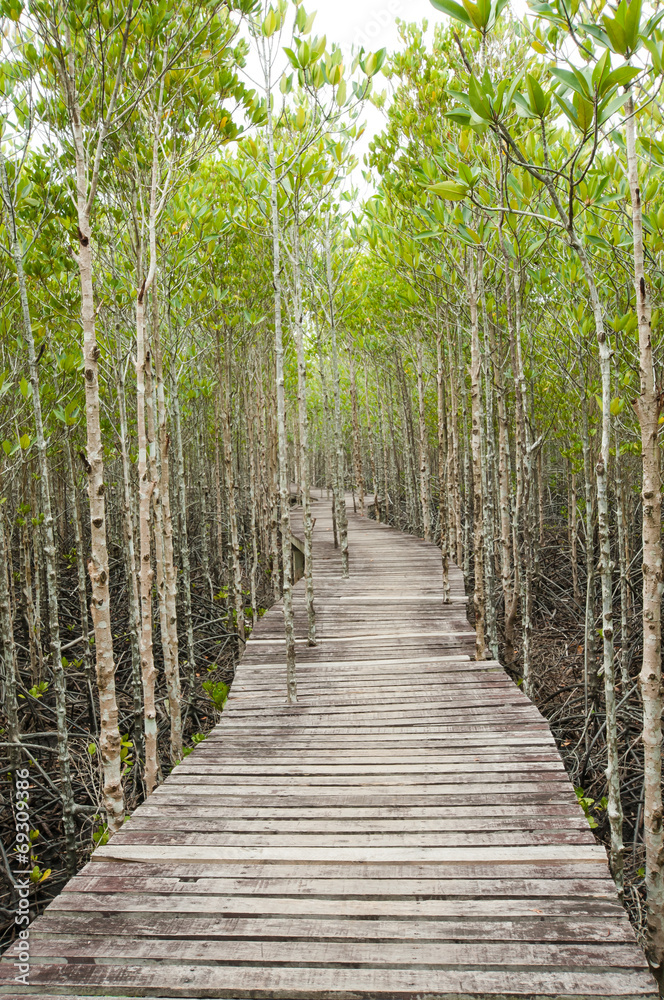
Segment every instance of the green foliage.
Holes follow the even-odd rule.
[[[93,832],[92,839],[96,847],[107,845],[110,836],[110,832],[108,826],[105,822],[101,822]],[[99,816],[94,818],[98,820]]]
[[[599,825],[596,818],[592,815],[591,808],[596,812],[601,812],[606,810],[608,805],[607,797],[603,797],[598,803],[593,799],[587,796],[582,787],[576,787],[575,790],[578,802],[582,809],[591,829],[596,829]]]
[[[191,738],[191,747],[183,747],[183,757],[189,756],[193,751],[197,745],[198,745],[206,739],[206,734],[200,733],[194,733]]]
[[[202,687],[212,702],[214,706],[218,711],[222,711],[225,705],[229,692],[229,687],[224,682],[209,680],[202,683]]]

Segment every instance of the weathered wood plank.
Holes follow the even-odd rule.
[[[173,996],[255,999],[276,997],[305,1000],[313,995],[325,1000],[356,1000],[364,995],[379,1000],[399,1000],[406,997],[431,998],[454,997],[458,999],[492,994],[500,996],[527,995],[530,1000],[543,996],[616,997],[657,997],[647,973],[618,969],[593,972],[545,968],[523,970],[501,969],[427,970],[329,967],[284,967],[178,964],[70,964],[35,965],[31,979],[34,987],[89,989],[88,995],[104,995],[104,991],[132,991],[128,995],[156,995],[164,991]]]
[[[393,862],[440,863],[501,863],[507,865],[527,860],[540,861],[593,862],[606,865],[605,850],[592,843],[572,844],[557,844],[511,847],[452,847],[448,848],[404,847],[243,847],[238,845],[218,847],[211,846],[154,844],[149,846],[120,844],[117,837],[94,852],[93,859],[136,861],[201,861],[205,862],[237,860],[311,861]]]

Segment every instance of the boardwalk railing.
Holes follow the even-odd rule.
[[[545,720],[496,662],[473,662],[474,634],[466,619],[461,573],[452,568],[452,603],[443,607],[440,554],[434,546],[350,514],[351,579],[344,582],[332,540],[330,504],[322,499],[316,504],[315,575],[319,645],[307,647],[303,584],[296,586],[299,704],[286,704],[283,631],[279,605],[262,619],[247,645],[220,725],[172,774],[31,926],[29,987],[17,987],[11,951],[0,966],[6,996],[145,996],[357,1000],[361,998],[654,997],[658,995],[608,872],[605,851],[594,842]]]

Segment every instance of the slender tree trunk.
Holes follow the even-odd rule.
[[[307,637],[309,646],[316,646],[316,617],[314,601],[313,562],[313,523],[311,509],[309,466],[309,432],[307,408],[307,374],[304,344],[301,268],[300,261],[300,238],[297,202],[293,227],[293,282],[294,288],[295,334],[298,378],[297,387],[299,442],[299,486],[303,508],[305,597],[307,613]]]
[[[426,423],[423,365],[423,349],[420,330],[417,332],[416,361],[418,405],[419,453],[420,453],[419,472],[420,502],[422,514],[423,534],[425,541],[431,541],[431,514],[429,498],[429,482],[430,478],[428,433]]]
[[[140,625],[140,604],[136,566],[135,540],[133,506],[133,492],[128,452],[129,448],[124,383],[120,361],[118,361],[116,387],[120,420],[120,446],[123,474],[123,521],[125,569],[128,596],[130,640],[132,661],[133,731],[133,739],[138,757],[144,758],[142,684],[140,654],[138,638]]]
[[[522,671],[524,692],[530,697],[532,692],[531,683],[532,598],[533,556],[533,542],[531,506],[533,472],[532,468],[533,452],[536,446],[532,443],[528,412],[527,388],[524,371],[521,340],[521,289],[519,275],[514,275],[514,335],[512,345],[512,355],[516,392],[518,399],[516,408],[521,455],[521,490],[517,487],[517,498],[515,516],[515,553],[518,546],[518,530],[520,526],[522,535],[522,555],[519,582],[521,593],[522,640]]]
[[[72,429],[68,426],[66,436],[67,470],[72,501],[74,532],[74,540],[76,552],[77,575],[79,606],[79,614],[83,647],[82,657],[86,682],[86,690],[88,698],[88,709],[90,730],[95,735],[98,731],[96,713],[95,709],[92,672],[93,667],[89,636],[89,622],[87,598],[87,580],[84,555],[84,544],[82,524],[78,500],[74,462],[71,440]]]
[[[325,243],[327,292],[328,296],[334,408],[334,440],[335,456],[334,493],[335,512],[340,544],[343,578],[349,578],[349,561],[346,506],[345,499],[345,460],[341,424],[341,404],[339,364],[335,309],[334,302],[334,289],[332,263],[331,238],[328,230]]]
[[[570,505],[569,516],[570,546],[573,593],[574,597],[577,601],[581,601],[581,596],[578,577],[578,525],[577,500],[576,473],[572,470],[570,474]]]
[[[140,613],[139,644],[143,690],[145,757],[145,785],[148,796],[154,789],[158,781],[157,734],[155,695],[156,670],[154,663],[152,636],[152,589],[153,577],[151,545],[151,512],[154,484],[150,478],[148,466],[148,444],[146,430],[146,368],[148,360],[145,332],[145,301],[146,283],[144,280],[138,293],[136,307],[136,338],[137,342],[136,379],[137,392],[136,408],[138,454],[139,508],[139,539],[140,545],[139,580]]]
[[[81,293],[81,319],[83,331],[83,356],[85,380],[88,486],[90,509],[91,551],[88,568],[91,584],[91,612],[94,630],[97,680],[100,711],[100,746],[104,779],[103,799],[110,833],[116,832],[124,822],[125,810],[121,776],[121,737],[119,733],[111,618],[108,555],[106,533],[106,509],[98,369],[99,349],[97,344],[94,295],[90,216],[88,193],[87,161],[77,100],[73,112],[73,126],[76,164],[78,232],[79,240],[78,259]]]
[[[255,393],[251,392],[252,386],[250,382],[249,389],[245,394],[244,410],[247,415],[250,506],[250,529],[252,545],[252,553],[250,575],[250,593],[252,628],[257,624],[258,616],[257,579],[259,564],[259,551],[258,544],[259,526],[259,514],[256,474],[255,429],[258,423],[258,416],[254,409],[255,399]]]
[[[628,587],[626,553],[626,535],[624,519],[624,492],[622,476],[622,463],[620,455],[620,446],[619,433],[616,426],[615,437],[615,452],[616,456],[615,471],[616,519],[617,524],[621,613],[620,652],[619,663],[621,675],[622,693],[626,694],[630,682],[627,659],[628,635]]]
[[[218,353],[219,377],[224,387],[225,398],[221,407],[221,417],[224,465],[224,476],[227,493],[227,503],[231,544],[233,605],[235,611],[236,627],[240,643],[245,643],[243,580],[237,515],[236,494],[236,485],[233,464],[233,454],[230,422],[231,402],[231,329],[227,327],[224,349],[224,367],[222,370],[220,357]]]
[[[491,353],[489,343],[489,328],[483,270],[483,254],[478,269],[478,281],[483,323],[483,341],[480,346],[480,377],[484,376],[484,418],[481,425],[482,439],[482,469],[485,595],[485,623],[486,639],[492,659],[497,660],[499,655],[495,601],[495,512],[494,508],[495,438],[493,408],[493,378]]]
[[[370,464],[371,468],[374,515],[378,523],[381,520],[378,491],[379,491],[375,451],[375,439],[374,422],[371,417],[369,399],[368,367],[365,364],[364,373],[365,378],[364,393],[364,402],[365,420],[367,428],[369,452]]]
[[[458,411],[459,407],[455,366],[453,359],[454,353],[449,333],[449,323],[446,318],[446,338],[449,366],[450,412],[449,416],[451,436],[451,494],[453,510],[455,549],[454,556],[456,565],[461,567],[464,561],[463,548],[462,502],[461,493],[461,471],[458,420]]]
[[[365,494],[364,475],[362,461],[361,436],[358,409],[356,376],[352,336],[349,331],[347,341],[349,364],[349,377],[351,401],[351,410],[353,434],[352,450],[353,460],[353,471],[355,487],[358,493],[360,515],[365,517]]]
[[[181,563],[181,597],[184,614],[184,627],[186,632],[187,646],[188,703],[192,705],[195,692],[196,662],[191,597],[191,569],[189,539],[187,517],[187,501],[180,405],[177,382],[174,377],[171,391],[173,424],[176,450],[176,479],[178,486],[178,498],[180,510],[179,529],[179,539]]]
[[[442,348],[442,329],[438,327],[436,333],[437,363],[437,417],[438,439],[438,481],[439,503],[440,537],[443,577],[443,603],[450,603],[449,563],[450,545],[449,504],[448,499],[450,491],[449,460],[449,455],[445,411],[443,353]]]
[[[18,709],[18,669],[13,629],[13,620],[10,589],[10,575],[8,561],[9,540],[6,534],[4,516],[4,501],[0,503],[0,641],[2,645],[2,656],[3,670],[2,674],[3,704],[8,724],[7,736],[12,745],[9,750],[10,765],[14,769],[20,765],[20,754],[19,747],[21,739]],[[5,499],[0,497],[0,501]]]
[[[35,614],[32,575],[32,565],[30,549],[30,521],[27,509],[27,505],[23,505],[21,516],[17,519],[20,527],[20,559],[22,574],[22,587],[24,618],[28,641],[31,682],[34,687],[43,680],[43,673],[42,652],[38,645],[35,623]],[[25,492],[27,482],[27,464],[24,453],[21,453],[23,465],[23,488]]]
[[[662,788],[662,713],[663,709],[661,647],[662,548],[661,533],[661,461],[658,434],[662,397],[657,390],[651,336],[651,310],[645,274],[642,213],[636,152],[634,106],[631,94],[626,105],[626,141],[634,243],[634,279],[639,340],[640,394],[635,406],[641,429],[642,457],[643,626],[643,654],[640,684],[643,708],[644,782],[644,835],[646,851],[646,882],[648,906],[646,952],[651,967],[660,985],[664,989],[664,876],[662,870],[664,840]]]
[[[221,463],[219,442],[221,434],[220,427],[220,396],[223,388],[220,382],[215,393],[215,437],[214,441],[215,459],[215,489],[216,511],[216,546],[217,568],[217,583],[222,585],[225,578],[224,561],[222,492],[221,477]]]
[[[149,426],[150,438],[154,442],[151,452],[152,477],[155,484],[155,536],[157,548],[159,601],[164,673],[167,691],[170,726],[170,758],[173,765],[182,759],[182,735],[181,690],[179,668],[179,643],[177,629],[177,577],[175,569],[169,474],[169,443],[161,346],[157,275],[156,270],[151,290],[152,310],[152,355],[155,367],[153,412],[156,416],[156,429]],[[151,231],[151,254],[156,260],[156,232]]]
[[[584,711],[587,720],[591,701],[595,702],[597,698],[597,686],[598,682],[595,646],[595,505],[592,480],[590,444],[590,434],[588,426],[588,402],[584,399],[582,430],[584,493],[585,506],[584,529],[586,548],[586,600],[585,631],[583,667]]]
[[[500,544],[500,561],[501,581],[505,613],[505,660],[508,665],[513,665],[515,652],[515,636],[514,629],[516,613],[517,591],[512,569],[513,557],[511,516],[510,507],[510,479],[509,428],[506,408],[502,366],[495,337],[495,327],[489,319],[490,350],[493,358],[493,369],[495,382],[498,425],[498,479],[499,501]],[[508,316],[508,326],[513,321]]]
[[[477,278],[476,269],[482,266],[482,262],[473,259],[470,264],[467,289],[471,321],[471,438],[473,481],[473,526],[474,586],[474,599],[476,642],[475,659],[482,660],[486,659],[485,635],[484,540],[482,465],[482,424],[480,370],[481,365],[477,300]]]
[[[293,583],[289,485],[284,376],[284,354],[282,324],[282,303],[281,244],[278,198],[278,184],[271,99],[271,86],[267,61],[264,60],[267,104],[266,133],[269,162],[272,239],[275,339],[277,415],[277,433],[283,573],[283,608],[286,648],[286,674],[288,702],[294,704],[297,700],[295,634],[292,587]]]

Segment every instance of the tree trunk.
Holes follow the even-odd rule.
[[[90,506],[91,551],[88,568],[91,584],[91,612],[95,637],[96,669],[100,708],[100,746],[104,779],[103,799],[109,832],[113,834],[123,825],[125,810],[121,776],[121,737],[119,732],[112,633],[106,524],[106,514],[103,451],[98,371],[99,349],[97,345],[90,218],[91,202],[94,195],[94,176],[90,192],[88,181],[88,158],[84,143],[78,99],[76,95],[70,99],[76,170],[77,212],[79,247],[77,257],[80,277],[86,412],[88,491]],[[69,76],[74,79],[73,64]],[[69,58],[73,62],[73,47]]]
[[[298,378],[297,390],[299,441],[299,486],[303,511],[305,596],[307,615],[307,637],[309,646],[316,646],[316,616],[314,602],[313,563],[313,525],[311,507],[309,464],[309,432],[307,406],[307,374],[304,341],[300,254],[300,241],[298,209],[296,202],[293,230],[293,282],[294,288],[295,334]]]
[[[141,676],[140,650],[138,640],[140,621],[140,602],[138,588],[138,575],[136,571],[136,561],[133,504],[134,500],[128,451],[129,447],[124,386],[124,376],[121,369],[121,363],[118,359],[116,387],[120,420],[120,447],[123,475],[123,524],[126,585],[128,594],[130,639],[132,660],[133,730],[133,738],[138,758],[144,758],[142,683]]]
[[[443,579],[443,603],[450,603],[449,563],[450,547],[450,533],[448,497],[450,493],[449,458],[445,410],[443,354],[442,347],[442,329],[437,326],[436,337],[437,359],[437,417],[438,439],[438,466],[439,524]]]
[[[291,527],[290,522],[290,495],[289,488],[284,376],[284,354],[282,324],[282,305],[281,244],[278,198],[278,185],[271,99],[272,95],[267,62],[265,66],[267,109],[266,132],[269,162],[272,238],[275,342],[277,417],[277,434],[282,553],[282,591],[284,624],[286,644],[286,673],[288,702],[292,704],[297,701],[295,637],[292,588],[293,584]]]
[[[349,579],[349,561],[346,506],[345,499],[345,460],[341,424],[341,403],[339,365],[332,266],[331,237],[328,229],[325,242],[327,291],[328,295],[333,388],[334,408],[334,446],[335,450],[334,493],[335,511],[341,552],[342,578]]]
[[[353,470],[355,487],[358,493],[360,512],[361,516],[365,517],[365,493],[364,476],[362,460],[361,437],[358,409],[356,377],[352,337],[349,331],[347,341],[349,364],[349,378],[351,401],[351,410],[353,434],[353,445],[352,449],[353,459]]]
[[[662,869],[664,846],[661,749],[662,741],[661,599],[662,591],[661,493],[660,449],[658,442],[659,419],[662,403],[655,377],[651,335],[651,311],[645,275],[642,214],[635,140],[634,105],[630,94],[626,107],[626,139],[634,241],[634,279],[639,340],[640,394],[635,406],[641,429],[642,459],[643,620],[643,655],[640,684],[643,707],[644,781],[644,835],[646,851],[646,882],[648,906],[646,952],[651,967],[660,985],[664,988],[664,879]]]
[[[152,636],[152,590],[153,576],[151,546],[151,510],[154,485],[150,478],[148,466],[148,444],[146,430],[146,408],[145,404],[147,352],[145,333],[145,299],[146,283],[144,280],[138,293],[136,307],[136,336],[137,346],[136,369],[136,384],[137,388],[136,409],[138,456],[139,505],[139,540],[140,544],[139,577],[140,618],[139,623],[139,644],[143,690],[144,733],[145,747],[145,770],[144,777],[147,795],[151,794],[158,781],[157,734],[155,695],[156,670],[154,663]]]
[[[83,645],[82,657],[86,682],[86,690],[88,698],[88,708],[90,732],[97,735],[98,730],[94,699],[92,671],[92,657],[89,639],[89,620],[87,598],[87,579],[85,565],[83,532],[78,499],[74,461],[71,441],[72,429],[68,426],[66,434],[67,471],[72,502],[74,529],[74,541],[76,552],[77,575],[79,606],[79,615]]]
[[[0,640],[2,644],[2,653],[3,671],[2,676],[3,704],[8,724],[7,736],[11,744],[9,751],[10,766],[14,769],[20,765],[20,753],[19,748],[21,740],[18,707],[18,694],[17,690],[18,670],[13,630],[13,621],[9,580],[8,551],[10,542],[6,535],[4,517],[4,503],[0,501]]]
[[[416,349],[416,361],[418,405],[419,453],[420,453],[419,470],[420,502],[422,514],[423,535],[426,542],[431,542],[431,515],[429,497],[429,482],[430,478],[428,433],[426,423],[423,366],[423,350],[421,334],[418,330]]]
[[[181,565],[181,597],[184,614],[184,625],[187,641],[188,704],[193,704],[195,689],[196,664],[191,597],[191,569],[187,514],[187,501],[180,407],[177,382],[174,376],[171,390],[173,423],[176,449],[176,479],[178,486],[178,497],[180,510],[179,527],[179,538]]]
[[[234,471],[230,421],[231,403],[231,354],[232,348],[230,327],[227,327],[224,349],[224,365],[222,369],[218,343],[218,370],[220,382],[224,387],[224,403],[220,406],[224,464],[224,476],[227,493],[227,504],[231,545],[233,605],[235,613],[236,627],[240,643],[245,644],[243,581],[236,503],[236,487]]]
[[[482,660],[486,659],[485,636],[484,544],[482,464],[482,424],[481,401],[480,368],[481,364],[477,301],[477,278],[476,269],[482,266],[482,262],[474,259],[470,263],[467,288],[471,322],[471,439],[473,482],[473,544],[474,566],[474,601],[476,642],[475,659]]]

